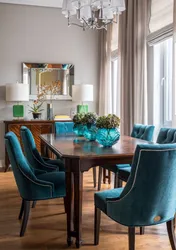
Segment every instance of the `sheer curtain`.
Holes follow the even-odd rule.
[[[148,119],[147,100],[147,37],[149,30],[149,21],[151,0],[126,0],[126,6],[127,10],[123,12],[119,19],[119,54],[120,74],[121,96],[121,133],[128,135],[130,134],[134,123],[147,123]]]
[[[111,88],[110,90],[111,82],[111,49],[112,29],[112,25],[110,25],[109,24],[107,32],[106,30],[100,30],[99,33],[100,54],[100,74],[99,93],[99,115],[104,115],[110,113],[112,108],[111,106],[111,102],[109,102],[109,101],[111,97]]]
[[[174,60],[173,75],[173,97],[172,95],[173,99],[173,115],[172,126],[175,127],[176,127],[176,0],[174,0],[174,14],[173,12],[174,18],[173,22],[174,26],[174,34],[173,38],[174,44]]]

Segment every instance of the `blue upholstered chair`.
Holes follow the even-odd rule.
[[[28,220],[30,209],[30,201],[34,201],[51,199],[56,198],[65,197],[65,172],[47,172],[36,175],[36,171],[38,172],[32,165],[30,166],[28,162],[24,156],[19,142],[16,136],[13,132],[10,132],[5,135],[5,143],[7,151],[12,168],[16,182],[22,200],[21,211],[20,209],[19,219],[23,218],[20,234],[20,236],[23,236],[25,232]]]
[[[57,135],[61,135],[70,134],[74,133],[73,130],[74,123],[72,122],[55,122],[55,132]]]
[[[36,147],[36,145],[33,136],[31,132],[27,127],[23,126],[21,128],[21,135],[22,141],[24,148],[25,155],[28,161],[33,167],[34,168],[41,170],[44,170],[48,172],[55,171],[63,171],[65,170],[64,163],[59,159],[52,159],[46,158],[41,156]]]
[[[100,219],[101,211],[105,213],[110,218],[119,223],[128,227],[129,239],[129,250],[135,250],[135,227],[142,227],[160,224],[166,222],[170,242],[173,250],[176,250],[176,244],[174,232],[173,223],[176,207],[176,144],[167,144],[163,145],[157,144],[152,144],[150,145],[138,145],[133,160],[131,174],[125,188],[118,188],[95,193],[95,228],[94,241],[96,246],[99,242],[99,237]]]
[[[156,142],[160,144],[169,144],[176,143],[176,129],[174,128],[161,128],[157,138],[157,140]],[[121,180],[127,182],[128,179],[131,172],[131,167],[129,166],[124,166],[123,168],[119,168],[118,175],[119,180]]]
[[[151,141],[152,141],[154,130],[155,127],[153,125],[149,125],[135,124],[132,131],[131,136],[132,137],[137,138],[142,140]],[[99,167],[99,175],[98,186],[98,190],[102,189],[101,188],[102,171],[102,167],[103,168],[114,173],[115,175],[114,187],[118,187],[122,185],[121,182],[121,181],[118,176],[119,170],[124,169],[124,167],[127,172],[131,170],[131,166],[128,164],[118,164],[114,166],[103,166]]]

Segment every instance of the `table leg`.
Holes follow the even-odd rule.
[[[71,162],[70,160],[66,160],[65,162],[66,170],[66,202],[67,220],[67,242],[68,246],[71,246],[72,242],[73,222],[73,189],[73,175],[70,170],[69,172],[71,166]]]
[[[82,200],[83,182],[83,173],[79,172],[75,172],[77,173],[74,173],[74,228],[76,239],[76,247],[79,248],[82,244],[81,236],[82,230]]]

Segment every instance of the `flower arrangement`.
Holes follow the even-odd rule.
[[[44,103],[39,100],[35,100],[34,99],[33,104],[32,106],[27,105],[30,107],[29,112],[30,113],[39,113],[43,111],[44,109],[41,108],[43,104]]]
[[[98,117],[96,113],[92,112],[89,112],[85,114],[82,120],[82,122],[83,124],[88,126],[95,125]]]
[[[96,123],[96,127],[99,128],[104,128],[108,129],[117,128],[120,126],[120,118],[117,116],[113,114],[110,114],[106,116],[101,116],[97,119]]]
[[[75,126],[79,124],[79,125],[82,124],[83,124],[83,120],[85,115],[84,113],[76,113],[78,114],[74,115],[73,119],[74,125]]]

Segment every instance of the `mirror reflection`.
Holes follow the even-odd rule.
[[[72,94],[71,92],[72,88],[72,86],[74,83],[74,65],[72,64],[53,64],[31,63],[23,63],[23,83],[25,83],[29,84],[30,91],[30,95],[31,99],[35,98],[37,95],[44,94],[45,98],[48,99],[70,99]]]

